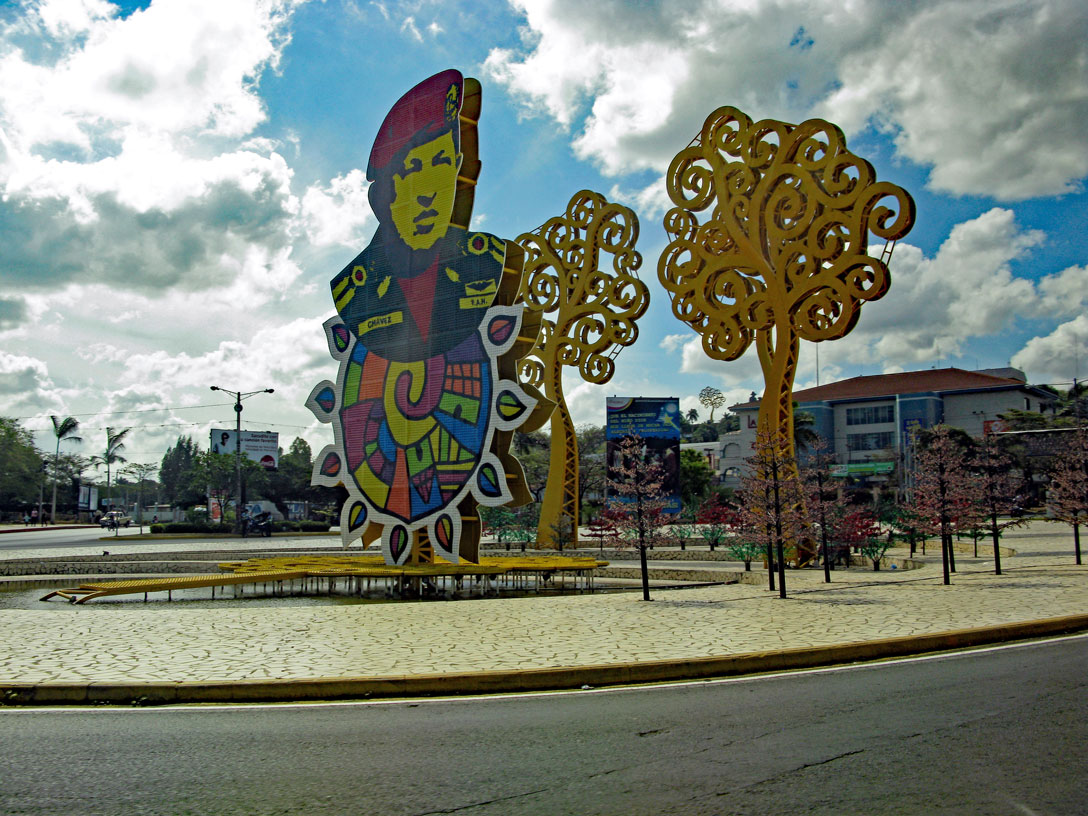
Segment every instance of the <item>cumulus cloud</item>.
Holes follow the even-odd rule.
[[[180,435],[191,435],[206,449],[208,428],[233,422],[233,410],[223,410],[219,420],[193,419],[208,415],[206,409],[196,414],[184,408],[233,401],[232,397],[210,393],[209,385],[245,391],[274,388],[274,393],[247,400],[244,417],[247,427],[276,429],[287,436],[304,435],[315,448],[332,441],[328,425],[316,425],[303,405],[312,387],[323,379],[336,379],[336,362],[330,357],[321,325],[324,316],[309,316],[278,325],[266,326],[239,339],[220,339],[204,352],[186,352],[156,348],[138,350],[112,342],[91,343],[76,350],[86,365],[113,372],[107,389],[88,384],[76,397],[86,405],[95,390],[100,413],[92,425],[134,426],[133,461],[156,460]],[[30,413],[41,413],[40,407]]]
[[[276,65],[287,38],[285,23],[295,2],[242,0],[226,4],[208,0],[162,0],[122,18],[117,7],[98,3],[79,4],[50,0],[26,8],[32,22],[36,16],[52,39],[51,61],[36,61],[19,48],[8,48],[0,60],[0,104],[8,136],[22,151],[59,141],[92,152],[96,138],[122,139],[130,129],[172,133],[184,130],[236,137],[249,133],[265,116],[254,83],[260,72]]]
[[[1038,281],[1038,288],[1041,296],[1038,306],[1038,312],[1040,316],[1050,315],[1056,317],[1062,317],[1075,315],[1082,311],[1088,303],[1088,265],[1069,267],[1055,274],[1045,276]]]
[[[56,289],[72,283],[103,282],[150,293],[211,288],[238,276],[241,266],[222,263],[224,258],[278,257],[289,249],[300,203],[290,193],[291,170],[269,140],[250,140],[245,147],[230,142],[249,134],[265,115],[256,89],[260,73],[275,67],[287,38],[286,20],[295,2],[186,3],[162,0],[122,18],[117,8],[105,3],[49,1],[27,5],[17,24],[39,34],[34,48],[0,45],[0,239],[5,247],[1,287]],[[284,269],[279,260],[267,268]]]
[[[1088,47],[1081,33],[1088,25],[1088,7],[1076,0],[939,0],[897,5],[875,0],[782,0],[776,3],[737,3],[724,0],[669,0],[642,4],[564,0],[511,0],[526,18],[521,48],[493,49],[485,62],[485,73],[520,97],[527,112],[546,114],[573,131],[574,150],[612,175],[646,168],[663,171],[672,155],[697,132],[705,116],[718,105],[732,104],[757,118],[774,117],[796,122],[815,115],[837,122],[853,135],[872,125],[894,134],[899,155],[931,168],[930,184],[936,189],[959,194],[984,194],[1008,201],[1074,190],[1088,171],[1088,155],[1079,131],[1088,114]]]
[[[120,285],[140,291],[161,293],[173,289],[205,289],[222,282],[231,270],[220,259],[244,256],[256,246],[270,252],[286,249],[290,216],[287,207],[289,200],[283,189],[269,179],[249,191],[236,179],[214,185],[203,195],[171,210],[153,209],[142,213],[122,205],[112,193],[93,197],[94,223],[83,225],[61,199],[10,199],[0,210],[0,240],[6,245],[3,265],[5,284],[22,288],[52,288],[72,282],[97,282]]]
[[[686,374],[697,375],[726,394],[730,404],[739,401],[747,401],[750,390],[763,380],[757,355],[753,348],[735,361],[720,361],[707,356],[703,349],[701,338],[693,332],[689,333],[666,336],[659,346],[671,355],[680,354],[679,371]],[[700,406],[684,405],[685,409]]]
[[[932,259],[910,244],[899,244],[892,259],[892,289],[884,299],[863,305],[859,322],[852,333],[842,340],[820,345],[822,383],[833,379],[847,367],[865,366],[872,374],[909,369],[961,353],[968,341],[1005,331],[1019,320],[1080,314],[1086,298],[1086,269],[1076,266],[1034,282],[1014,275],[1011,266],[1043,241],[1041,232],[1019,228],[1010,210],[994,208],[978,217],[955,226]],[[682,372],[707,375],[725,388],[761,382],[762,378],[754,348],[735,362],[718,362],[706,356],[696,334],[668,335],[660,344],[667,353],[679,353]],[[815,354],[811,344],[803,344],[797,375],[797,388],[815,384]],[[1042,356],[1025,348],[1023,360],[1037,361]],[[1032,348],[1050,347],[1042,340]]]
[[[628,190],[618,185],[614,185],[611,189],[609,195],[612,200],[625,204],[635,210],[645,220],[660,218],[673,205],[668,195],[665,177],[660,175],[652,183],[640,189]]]
[[[1036,337],[1028,341],[1023,348],[1012,357],[1012,365],[1030,373],[1034,382],[1066,383],[1088,370],[1088,316],[1081,314],[1074,319],[1060,325],[1047,335]]]
[[[26,416],[59,411],[64,404],[63,396],[50,375],[46,363],[40,359],[27,355],[11,354],[0,350],[0,411],[9,416]]]
[[[163,350],[132,354],[116,349],[124,368],[118,382],[121,387],[141,385],[170,393],[192,389],[206,390],[212,377],[220,384],[236,383],[237,389],[246,390],[274,387],[281,398],[296,399],[300,406],[311,389],[322,378],[333,378],[337,367],[329,355],[324,334],[320,329],[321,318],[309,316],[258,331],[246,340],[223,340],[214,348],[202,354],[174,353]],[[111,353],[111,349],[96,349],[94,354]]]
[[[867,345],[872,355],[888,364],[908,365],[935,360],[943,354],[958,354],[968,339],[992,334],[1011,324],[1019,316],[1034,313],[1038,307],[1038,294],[1032,282],[1014,275],[1010,265],[1044,240],[1041,232],[1020,230],[1011,211],[997,207],[969,221],[956,225],[933,258],[926,258],[917,248],[907,245],[898,246],[892,261],[892,290],[883,300],[862,306],[862,318],[854,333],[851,351]]]
[[[369,185],[362,170],[354,169],[345,175],[334,178],[327,186],[313,185],[304,194],[301,204],[302,219],[309,241],[316,246],[333,245],[355,246],[362,242],[364,232],[374,221],[367,197]]]

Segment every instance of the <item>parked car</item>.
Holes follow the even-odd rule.
[[[112,529],[116,527],[128,527],[132,524],[132,519],[120,511],[113,510],[108,512],[102,516],[99,522],[101,527]]]

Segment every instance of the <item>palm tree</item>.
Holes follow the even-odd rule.
[[[699,417],[698,409],[694,408],[689,409],[687,413],[687,421],[693,424],[697,422]]]
[[[111,495],[111,465],[118,462],[123,463],[128,461],[120,454],[124,449],[123,441],[132,428],[118,430],[107,426],[107,445],[103,455],[96,455],[91,457],[91,461],[96,469],[104,465],[107,470],[107,504],[112,508]]]
[[[73,417],[67,417],[61,421],[56,415],[51,415],[56,442],[55,454],[53,466],[53,481],[51,511],[50,519],[52,523],[56,523],[56,507],[59,451],[60,443],[65,439],[76,442],[82,442],[82,438],[76,435],[80,423]]]
[[[807,411],[801,411],[795,400],[793,404],[794,414],[794,444],[797,451],[816,444],[821,439],[815,428],[815,416]]]

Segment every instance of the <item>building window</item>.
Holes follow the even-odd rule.
[[[852,434],[847,435],[847,451],[877,451],[892,448],[894,444],[894,432],[887,432]]]
[[[846,409],[846,422],[847,426],[883,423],[894,423],[894,405],[884,406],[866,406]]]

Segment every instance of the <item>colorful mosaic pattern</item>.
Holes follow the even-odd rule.
[[[340,364],[337,381],[317,384],[306,403],[318,419],[333,425],[335,443],[322,451],[315,464],[314,484],[346,486],[350,495],[341,514],[342,542],[380,540],[388,564],[427,559],[431,552],[453,563],[459,562],[466,515],[476,504],[501,505],[513,499],[495,431],[510,431],[525,424],[538,401],[502,370],[513,372],[516,366],[500,364],[521,338],[523,305],[513,305],[522,267],[508,268],[506,241],[495,236],[468,230],[472,189],[479,163],[469,152],[477,140],[462,133],[476,122],[462,107],[466,95],[479,97],[478,83],[447,70],[421,83],[396,103],[380,129],[368,165],[371,204],[380,224],[373,241],[331,280],[331,292],[338,314],[324,323],[330,353]]]

